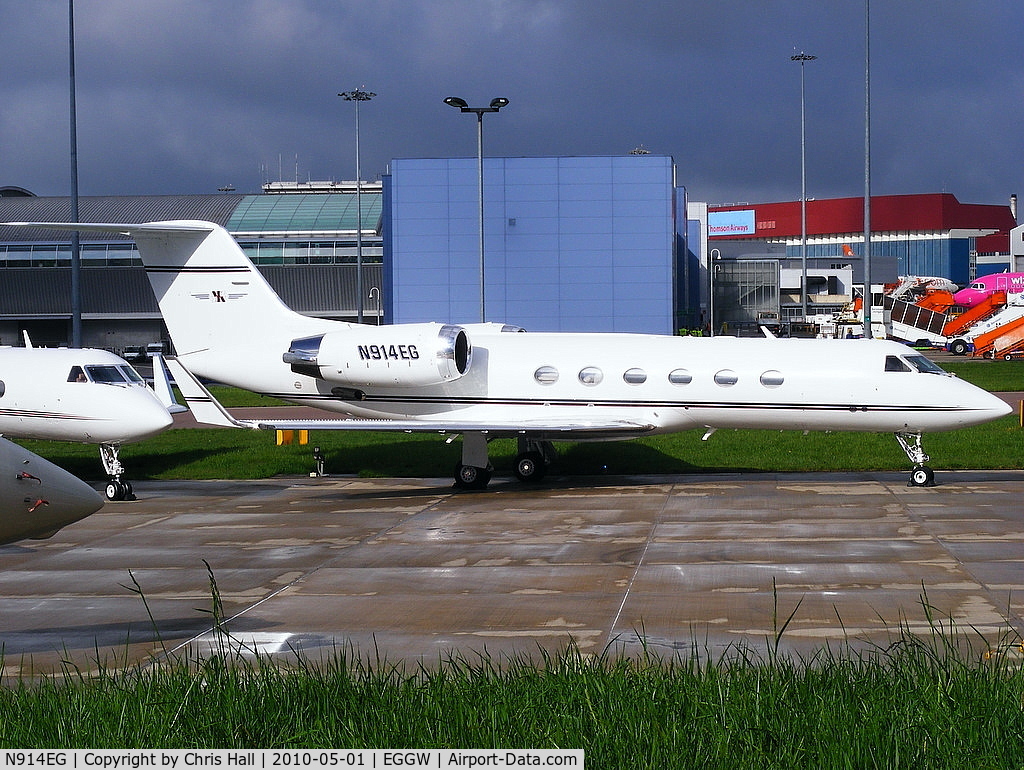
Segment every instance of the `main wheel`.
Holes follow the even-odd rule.
[[[456,466],[455,475],[455,484],[458,488],[468,490],[482,490],[487,486],[491,478],[491,470],[461,463]]]
[[[925,487],[934,486],[934,471],[929,466],[919,465],[912,470],[910,480],[910,486]]]
[[[113,501],[120,501],[125,499],[128,493],[126,486],[120,480],[110,480],[105,487],[105,495],[108,500]]]
[[[516,476],[520,481],[527,482],[538,482],[543,479],[546,474],[547,469],[547,465],[541,453],[536,451],[527,451],[517,456],[514,472]]]

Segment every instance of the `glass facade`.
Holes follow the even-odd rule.
[[[649,155],[613,157],[486,158],[484,164],[485,321],[512,323],[533,331],[602,331],[672,333],[675,328],[675,254],[677,242],[673,161],[670,157]],[[386,260],[394,322],[472,323],[481,321],[478,176],[476,159],[393,160],[391,176],[385,179],[386,210],[384,227],[391,252]]]

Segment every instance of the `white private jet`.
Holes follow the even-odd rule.
[[[52,536],[63,527],[88,516],[103,506],[103,499],[87,484],[64,470],[18,445],[0,438],[0,544],[6,544],[25,539],[44,539]]]
[[[957,429],[1002,417],[1012,410],[1002,400],[955,377],[902,344],[873,340],[691,338],[634,334],[519,333],[519,328],[490,324],[409,324],[370,326],[306,317],[287,308],[224,228],[206,221],[172,221],[137,224],[8,223],[50,228],[121,232],[135,239],[178,356],[167,360],[194,415],[200,422],[258,429],[335,429],[442,433],[463,436],[462,459],[455,472],[457,486],[482,489],[490,479],[487,443],[493,437],[519,438],[515,475],[524,480],[542,478],[556,440],[610,440],[695,429],[754,428],[894,433],[914,466],[910,483],[931,486],[934,478],[920,440],[923,432]],[[245,421],[232,418],[202,386],[196,376],[349,416],[340,420]]]
[[[0,347],[0,434],[8,437],[65,441],[98,444],[104,469],[109,478],[105,491],[107,499],[120,500],[132,498],[132,485],[123,478],[124,470],[119,458],[120,445],[150,438],[172,424],[169,406],[161,400],[127,361],[105,350],[93,349],[22,347]]]

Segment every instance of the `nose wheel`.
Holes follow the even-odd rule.
[[[908,486],[923,487],[935,486],[934,477],[934,472],[931,467],[924,465],[917,465],[911,472],[910,480]]]
[[[133,500],[136,499],[134,495],[131,483],[117,479],[112,479],[106,484],[105,491],[105,495],[108,500],[113,501]]]

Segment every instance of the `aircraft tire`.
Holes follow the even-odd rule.
[[[491,478],[491,473],[490,469],[467,465],[460,463],[456,465],[455,476],[455,484],[457,488],[465,490],[481,490],[486,488]]]
[[[929,487],[935,485],[934,478],[934,473],[933,469],[925,465],[918,465],[912,469],[909,486],[920,487]]]
[[[115,480],[111,480],[106,484],[105,491],[106,499],[112,501],[119,501],[124,500],[127,494],[127,490],[125,486],[122,482]]]
[[[517,478],[523,482],[531,482],[535,483],[540,481],[545,477],[547,470],[547,465],[542,454],[535,451],[526,451],[517,456],[514,472]]]

